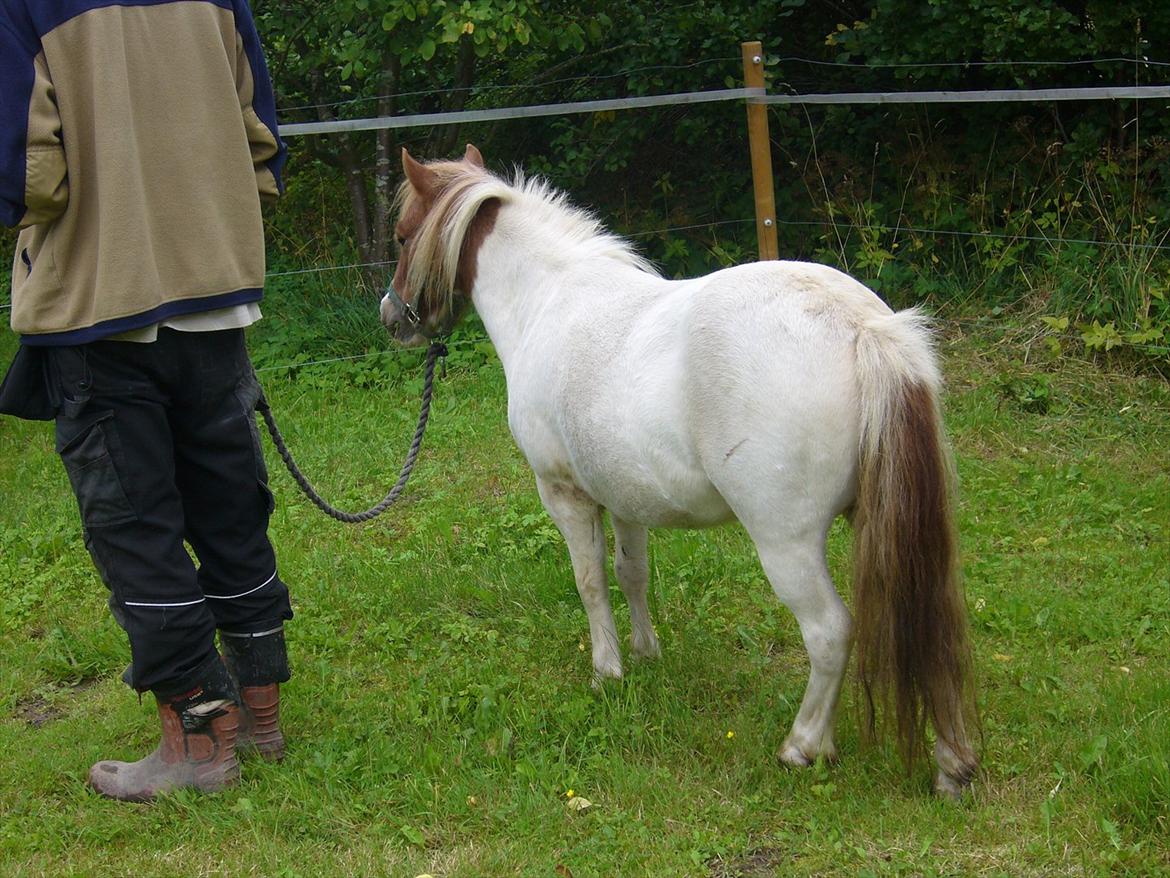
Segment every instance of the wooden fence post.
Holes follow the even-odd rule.
[[[748,128],[755,201],[757,233],[760,260],[779,259],[776,223],[775,199],[768,125],[767,105],[749,103],[747,105]],[[762,46],[759,40],[741,43],[745,87],[765,88]]]

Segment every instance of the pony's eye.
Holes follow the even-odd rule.
[[[400,247],[405,247],[407,240],[404,236],[397,236],[397,242]]]

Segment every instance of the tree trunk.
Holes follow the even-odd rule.
[[[375,246],[364,171],[360,160],[352,146],[350,134],[340,134],[342,145],[339,155],[351,204],[355,235],[361,262],[367,264],[376,262],[382,259]]]
[[[366,261],[390,261],[393,257],[393,228],[394,218],[391,213],[395,175],[394,147],[397,141],[392,129],[381,129],[376,134],[374,176],[372,197],[373,211],[371,250],[378,255]],[[397,56],[387,53],[379,85],[379,96],[377,104],[377,115],[387,117],[395,115],[397,111],[397,90],[400,82],[401,62]],[[367,280],[386,273],[386,266],[371,266],[366,271]],[[376,283],[375,290],[381,285]]]
[[[452,96],[449,102],[445,102],[444,112],[459,112],[465,107],[474,78],[477,59],[471,37],[465,34],[460,39]],[[448,156],[455,149],[461,129],[461,125],[445,125],[434,128],[428,140],[428,153],[434,157]]]
[[[337,154],[338,162],[343,172],[350,200],[353,224],[359,259],[363,263],[372,263],[385,258],[378,255],[374,243],[369,202],[361,159],[348,132],[337,135],[341,144]],[[322,77],[316,70],[312,77],[314,103],[318,104],[318,117],[320,121],[335,121],[335,115],[324,96]],[[371,280],[363,270],[363,275],[369,284]],[[378,285],[375,279],[371,286],[377,290]]]

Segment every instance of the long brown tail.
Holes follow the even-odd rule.
[[[966,739],[976,726],[967,613],[958,573],[952,487],[952,466],[939,408],[940,380],[925,318],[913,310],[871,320],[859,335],[857,346],[862,417],[858,496],[854,510],[854,613],[858,677],[869,733],[876,733],[878,707],[887,718],[892,705],[899,751],[908,768],[924,750],[926,721],[930,719],[939,738],[949,745],[960,762],[974,768],[976,759]]]

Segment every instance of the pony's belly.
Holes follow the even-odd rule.
[[[703,489],[693,489],[668,495],[647,486],[639,486],[642,490],[605,490],[587,491],[613,515],[632,523],[654,528],[699,528],[715,526],[728,522],[734,517],[732,511],[719,493],[709,484]]]

